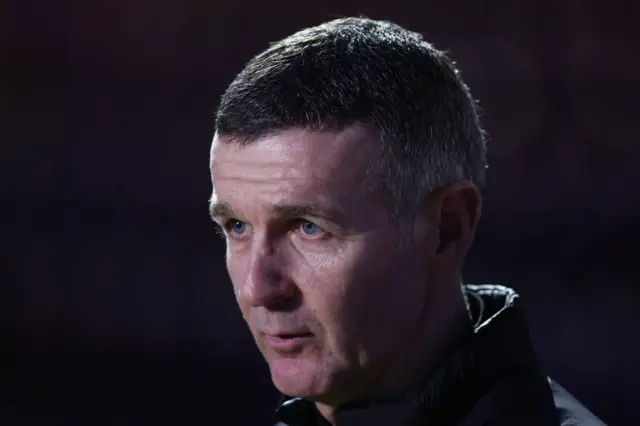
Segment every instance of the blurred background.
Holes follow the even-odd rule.
[[[640,148],[637,123],[640,100],[640,3],[632,1],[451,0],[447,2],[397,0],[254,1],[17,1],[0,3],[0,139],[3,260],[0,318],[3,360],[0,375],[0,425],[139,425],[143,424],[236,425],[270,424],[278,396],[270,384],[269,374],[238,312],[224,266],[224,244],[215,234],[207,214],[209,145],[213,132],[213,116],[221,93],[251,56],[296,30],[340,16],[358,14],[391,20],[425,34],[426,38],[452,54],[484,111],[483,121],[491,136],[489,179],[483,220],[466,271],[467,282],[508,284],[520,291],[536,344],[547,371],[610,424],[640,424],[640,338],[638,243],[640,239]]]

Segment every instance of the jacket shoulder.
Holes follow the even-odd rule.
[[[550,386],[552,391],[559,423],[560,426],[605,426],[607,425],[591,412],[572,395],[555,381],[549,379]]]

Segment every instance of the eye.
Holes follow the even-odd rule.
[[[309,238],[318,238],[324,236],[326,232],[324,229],[313,223],[308,221],[303,220],[299,223],[298,227],[303,236]]]
[[[250,231],[250,227],[247,223],[234,219],[227,221],[225,227],[225,231],[233,236],[237,237],[241,237],[245,235]]]

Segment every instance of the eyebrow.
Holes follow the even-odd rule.
[[[279,204],[269,207],[268,210],[275,215],[284,218],[314,217],[334,222],[343,223],[346,219],[342,213],[336,210],[326,208],[318,204],[312,203],[302,203],[300,204]],[[210,215],[213,220],[224,218],[231,218],[237,216],[228,202],[214,202],[210,201],[209,208]]]
[[[288,218],[313,217],[323,219],[330,221],[343,221],[344,217],[339,211],[328,209],[318,204],[310,203],[304,203],[302,204],[281,204],[272,206],[270,210],[278,216]]]

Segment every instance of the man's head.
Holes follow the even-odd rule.
[[[400,376],[410,374],[411,354],[439,351],[464,306],[459,284],[461,264],[472,240],[482,203],[477,186],[484,180],[485,144],[473,100],[449,59],[417,35],[390,23],[354,18],[337,20],[293,34],[252,59],[223,95],[217,117],[211,160],[213,187],[212,216],[224,228],[227,239],[227,265],[241,310],[270,368],[275,385],[285,394],[310,398],[328,405],[338,405],[352,399],[392,390]]]

